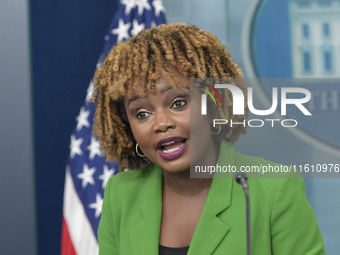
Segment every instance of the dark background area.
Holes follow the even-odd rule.
[[[118,5],[118,0],[84,1],[77,0],[65,1],[59,1],[31,0],[30,7],[31,51],[32,67],[34,134],[34,143],[35,183],[38,250],[38,254],[60,254],[60,246],[63,192],[66,162],[69,154],[70,135],[75,127],[77,116],[86,96],[86,91],[95,70],[96,64],[104,44],[104,37]]]

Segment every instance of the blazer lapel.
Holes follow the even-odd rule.
[[[205,254],[212,254],[216,248],[229,232],[230,227],[218,216],[230,207],[231,202],[233,179],[228,176],[230,178],[216,177],[213,179],[205,205],[198,223],[189,249],[188,255]],[[131,231],[131,237],[133,248],[133,255],[146,254],[155,255],[159,253],[159,240],[162,210],[162,169],[156,166],[153,172],[152,170],[148,179],[140,205],[140,221]],[[220,153],[218,161],[218,165],[235,165],[235,152],[232,146],[223,140],[221,142]]]
[[[148,182],[145,186],[144,194],[143,194],[140,205],[140,221],[131,231],[131,237],[133,248],[133,254],[139,255],[140,254],[149,254],[151,255],[159,253],[159,241],[160,229],[162,210],[162,170],[158,167],[151,172],[149,177],[147,178]]]
[[[215,249],[226,236],[231,228],[227,224],[220,219],[219,215],[230,207],[231,201],[232,179],[218,179],[214,179],[211,186],[207,200],[201,215],[192,240],[189,250],[188,255],[205,254],[212,254]]]
[[[188,255],[205,254],[212,254],[224,238],[226,238],[230,228],[219,216],[231,206],[233,179],[230,175],[226,177],[215,176],[212,182],[208,196],[203,210],[196,228],[189,250]],[[232,146],[223,140],[221,141],[220,152],[218,163],[221,166],[230,164],[231,165],[235,165],[235,152]]]

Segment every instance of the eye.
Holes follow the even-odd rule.
[[[187,105],[187,101],[183,99],[176,99],[172,104],[170,108],[173,109],[181,109]]]
[[[139,111],[141,112],[137,112],[136,117],[137,119],[142,120],[146,119],[147,118],[152,114],[145,111]]]

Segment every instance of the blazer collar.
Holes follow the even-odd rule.
[[[206,202],[197,226],[189,249],[188,255],[197,254],[212,254],[220,243],[227,235],[230,229],[230,228],[223,220],[220,216],[230,207],[232,194],[233,180],[230,176],[226,177],[218,176],[216,174],[212,182]],[[232,145],[228,144],[225,140],[221,140],[220,151],[218,161],[218,165],[222,166],[235,165],[235,151]]]
[[[229,178],[215,177],[212,182],[206,202],[198,223],[190,246],[188,255],[195,254],[211,254],[230,230],[228,225],[220,219],[219,215],[230,207],[231,202],[233,179]],[[162,184],[163,178],[162,169],[153,165],[153,169],[148,172],[150,176],[146,180],[145,190],[140,203],[141,217],[140,222],[132,230],[131,235],[134,254],[158,254],[159,248],[159,240],[162,211]],[[218,163],[221,166],[230,164],[235,166],[235,152],[232,146],[222,139],[220,147],[220,153]]]

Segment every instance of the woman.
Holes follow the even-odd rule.
[[[94,133],[99,137],[101,146],[108,160],[119,161],[121,172],[126,168],[137,169],[123,172],[111,178],[106,186],[101,220],[98,231],[100,254],[195,254],[246,254],[246,233],[243,189],[232,178],[190,178],[190,161],[210,165],[260,165],[268,162],[262,159],[249,157],[235,152],[232,145],[246,129],[241,125],[211,128],[208,117],[195,118],[190,122],[190,109],[197,109],[195,98],[199,90],[190,89],[190,78],[237,78],[241,76],[241,72],[221,43],[215,36],[194,26],[188,26],[184,24],[169,24],[141,32],[136,36],[112,49],[107,58],[96,73],[94,98],[97,102],[94,129]],[[279,179],[257,179],[249,179],[249,187],[251,206],[252,254],[324,254],[323,242],[312,210],[305,197],[304,184],[301,178]],[[210,114],[213,116],[238,121],[246,116],[232,116],[231,94],[227,93],[221,95],[222,106]],[[199,127],[190,130],[190,124]],[[244,90],[244,85],[238,84],[240,88]]]

